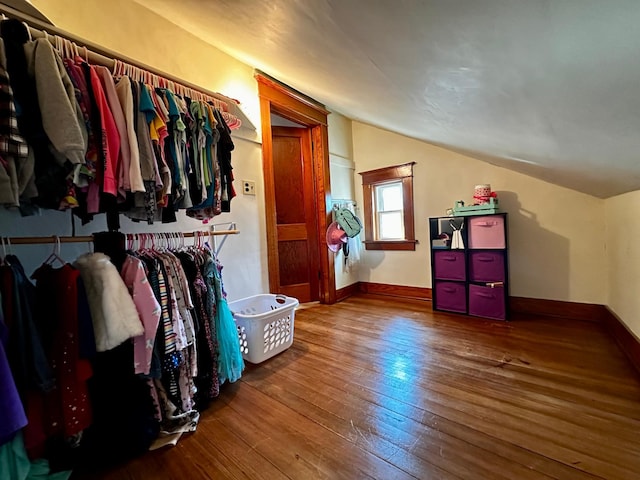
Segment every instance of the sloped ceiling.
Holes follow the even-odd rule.
[[[247,0],[135,0],[229,54],[265,72],[348,117],[467,154],[471,156],[589,194],[604,198],[640,188],[640,0],[625,0]]]

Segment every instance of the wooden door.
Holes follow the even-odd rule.
[[[279,258],[281,250],[285,258],[294,256],[284,242],[293,242],[288,246],[301,250],[305,236],[300,234],[301,229],[285,224],[278,226],[276,207],[276,187],[273,148],[272,113],[304,126],[304,136],[298,141],[302,144],[301,167],[297,174],[303,183],[298,182],[295,188],[304,190],[299,205],[304,205],[305,218],[294,223],[306,225],[307,255],[307,278],[309,295],[298,295],[301,301],[318,299],[323,303],[336,303],[334,254],[327,249],[325,243],[325,232],[332,219],[327,117],[329,113],[324,107],[308,97],[259,72],[256,76],[260,98],[265,205],[269,283],[270,292],[304,290],[304,283],[297,287],[287,271],[296,269],[286,261]],[[283,133],[287,136],[291,131],[276,129],[276,134]],[[312,284],[317,280],[316,271],[319,278],[317,286]],[[282,268],[283,281],[279,280]],[[289,208],[288,202],[282,208]],[[311,226],[315,219],[315,226]]]
[[[272,164],[277,241],[277,275],[271,275],[277,285],[272,285],[272,291],[295,297],[301,302],[315,301],[319,299],[319,262],[313,168],[311,146],[311,133],[310,128],[272,127]]]

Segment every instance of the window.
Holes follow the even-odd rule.
[[[413,210],[413,163],[395,166],[360,173],[363,180],[364,207],[365,213],[365,248],[369,250],[415,250],[416,239],[415,241]]]
[[[401,180],[386,184],[374,185],[373,190],[377,214],[374,224],[374,238],[377,240],[404,240],[405,236],[404,232],[403,211],[403,193]]]

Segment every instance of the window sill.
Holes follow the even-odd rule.
[[[398,241],[364,241],[366,251],[367,250],[379,250],[402,251],[415,251],[416,240],[402,240]]]

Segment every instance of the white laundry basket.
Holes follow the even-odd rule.
[[[244,360],[253,363],[259,363],[289,348],[293,342],[295,308],[299,305],[299,301],[295,298],[283,295],[267,294],[261,294],[234,301],[228,304],[237,325],[240,345]]]

